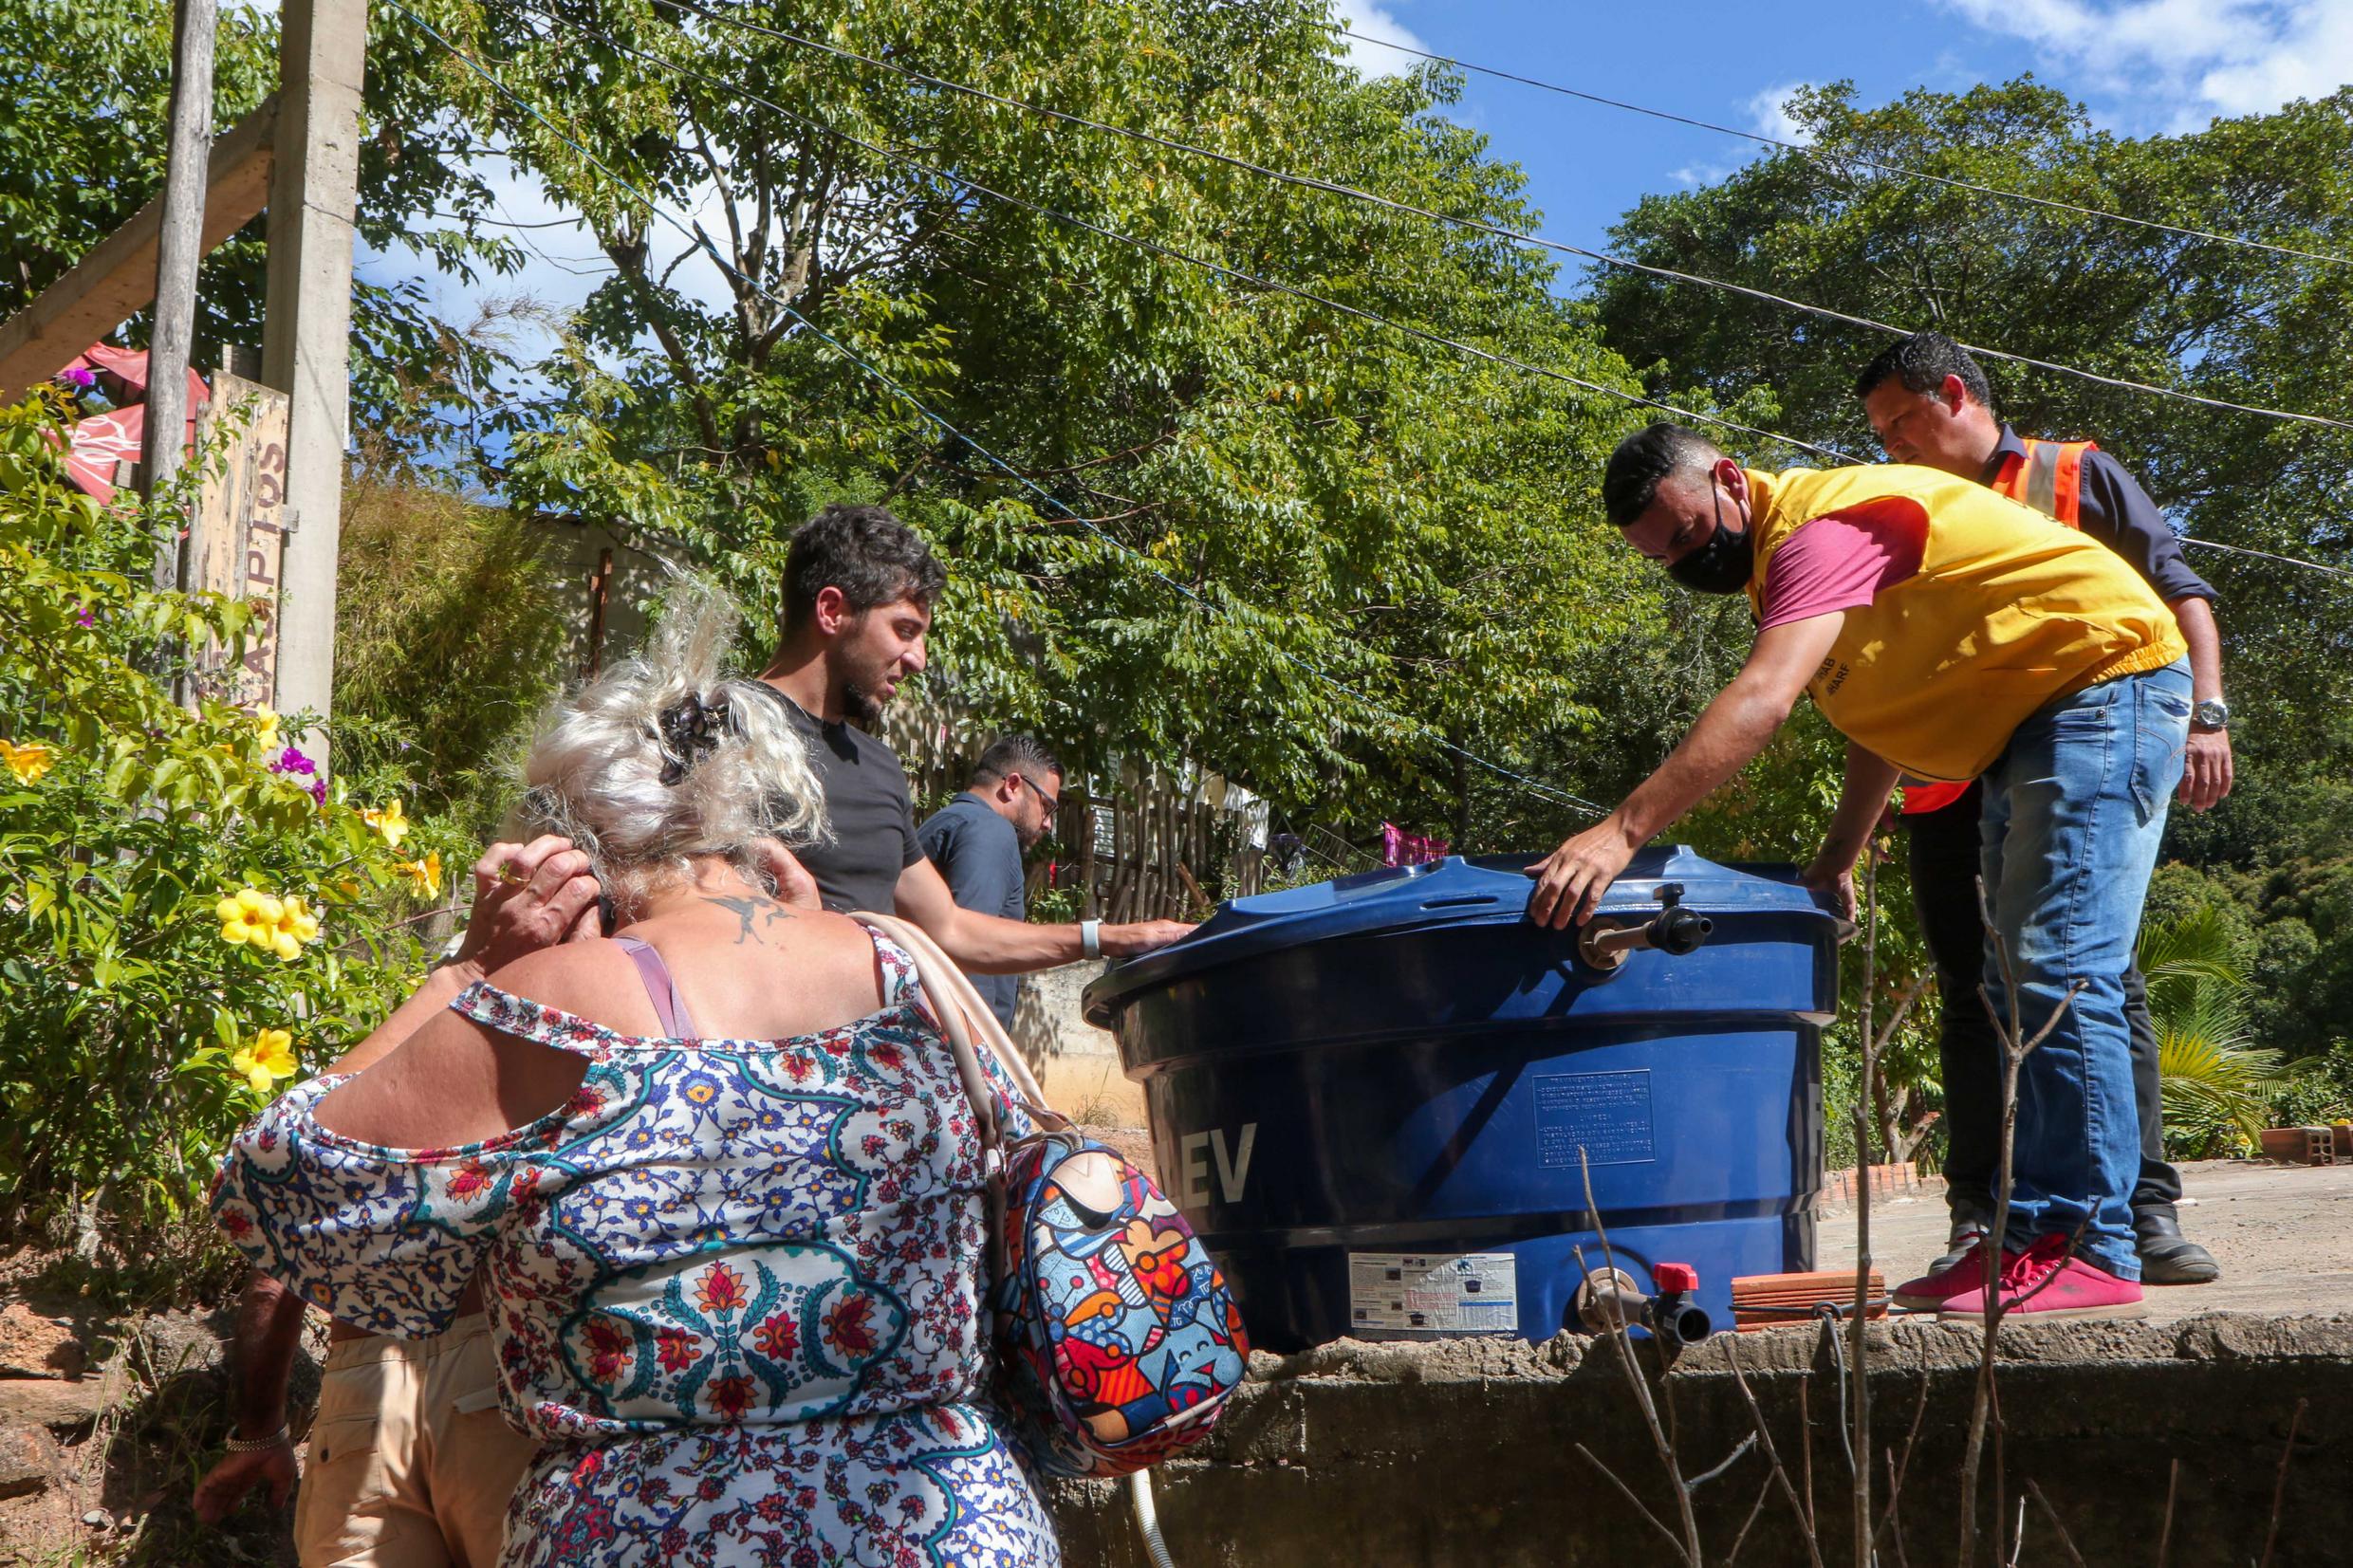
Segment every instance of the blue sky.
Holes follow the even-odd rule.
[[[1576,0],[1340,0],[1339,9],[1357,30],[1571,87],[1771,135],[1788,130],[1779,107],[1799,83],[1852,80],[1865,104],[1882,103],[1918,85],[1950,92],[2030,72],[2083,102],[2098,123],[2120,134],[2142,135],[2199,127],[2214,115],[2267,111],[2353,80],[2353,0],[1786,0],[1782,3],[1594,4]],[[1550,237],[1591,247],[1640,195],[1713,180],[1756,153],[1756,145],[1473,75],[1456,117],[1491,136],[1493,153],[1523,165]],[[1380,72],[1412,62],[1391,50],[1361,45],[1352,55],[1358,68]]]

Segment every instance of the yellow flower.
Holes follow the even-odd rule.
[[[281,959],[288,962],[299,956],[303,945],[317,939],[321,922],[300,895],[276,896],[249,886],[216,903],[214,913],[221,923],[220,939],[231,945],[249,945],[276,954]]]
[[[54,760],[54,750],[49,746],[37,742],[28,742],[20,746],[0,739],[0,765],[5,765],[20,784],[34,784],[52,767]]]
[[[267,1093],[273,1082],[293,1077],[298,1069],[289,1032],[282,1029],[262,1029],[232,1055],[230,1066],[233,1074],[244,1079],[255,1093]]]
[[[255,709],[252,715],[256,725],[260,745],[266,749],[276,747],[279,735],[279,715],[268,704],[262,704]]]
[[[405,818],[401,802],[397,799],[382,808],[365,808],[361,813],[362,819],[383,838],[388,848],[398,850],[410,831],[410,825]]]
[[[401,862],[394,868],[397,875],[415,883],[428,898],[437,897],[441,887],[441,865],[436,849],[421,860]]]

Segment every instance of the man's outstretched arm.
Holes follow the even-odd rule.
[[[1858,906],[1852,873],[1881,819],[1901,770],[1850,741],[1847,749],[1840,801],[1820,850],[1801,876],[1805,884],[1836,896],[1844,918],[1855,919]]]
[[[928,859],[920,859],[904,869],[895,890],[897,913],[922,930],[963,969],[977,974],[1023,973],[1077,961],[1084,956],[1078,924],[1042,925],[986,914],[958,907],[946,881]],[[1108,956],[1131,956],[1157,949],[1188,934],[1195,928],[1184,922],[1157,920],[1101,926],[1101,950]]]
[[[1547,858],[1527,869],[1536,882],[1529,903],[1529,917],[1540,925],[1562,929],[1589,920],[1604,892],[1640,846],[1680,818],[1761,751],[1784,722],[1835,641],[1845,613],[1838,611],[1760,631],[1745,667],[1708,707],[1665,762],[1598,825],[1567,839]]]

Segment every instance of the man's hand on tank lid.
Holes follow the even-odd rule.
[[[1105,925],[1101,928],[1100,942],[1104,955],[1114,957],[1134,957],[1176,942],[1191,934],[1195,928],[1194,924],[1180,921],[1154,919],[1118,925]]]
[[[1529,904],[1529,916],[1537,926],[1559,930],[1584,925],[1597,910],[1600,899],[1631,860],[1639,845],[1630,841],[1616,812],[1597,825],[1566,839],[1546,859],[1525,868],[1525,874],[1536,880]]]

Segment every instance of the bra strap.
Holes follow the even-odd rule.
[[[628,952],[637,968],[667,1039],[699,1039],[693,1021],[676,988],[675,981],[658,951],[640,938],[621,936],[615,939]]]

